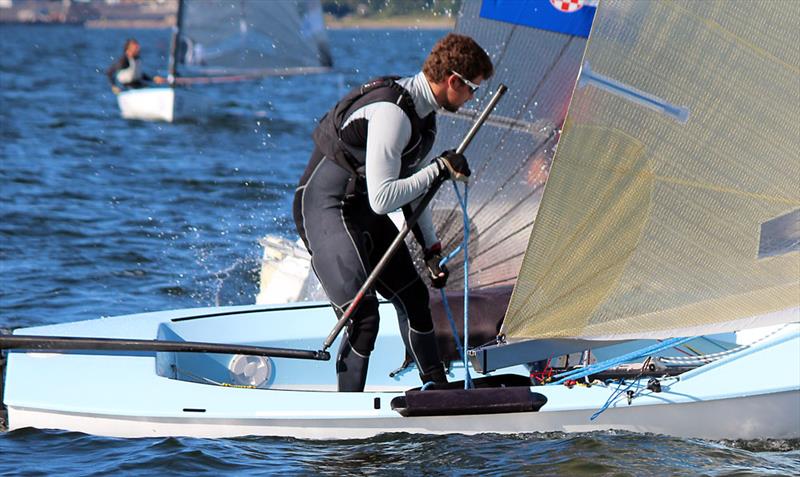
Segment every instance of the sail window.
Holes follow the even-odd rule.
[[[791,212],[767,221],[761,224],[759,245],[758,258],[763,258],[787,254],[787,253],[800,251],[800,209],[796,209]]]

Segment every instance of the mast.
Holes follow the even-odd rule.
[[[180,39],[180,29],[182,22],[182,16],[184,7],[183,4],[183,0],[179,0],[176,16],[176,21],[173,27],[168,68],[168,81],[170,85],[175,84],[178,46]]]

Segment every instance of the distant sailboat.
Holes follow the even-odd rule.
[[[606,0],[596,5],[588,0],[464,1],[456,31],[474,37],[493,57],[497,71],[481,91],[510,89],[468,151],[472,172],[470,190],[470,320],[485,333],[470,325],[468,369],[450,356],[452,387],[420,390],[416,373],[398,367],[406,354],[394,307],[381,305],[381,331],[369,367],[366,393],[336,392],[335,365],[319,348],[337,317],[327,302],[169,311],[19,329],[14,336],[0,336],[0,348],[9,347],[4,389],[10,430],[31,426],[115,436],[224,436],[270,435],[325,439],[361,438],[389,432],[430,433],[584,432],[613,429],[715,439],[799,438],[800,432],[800,152],[800,59],[796,42],[786,40],[800,22],[800,3],[790,0],[761,4],[744,0],[670,1]],[[463,223],[451,189],[444,189],[433,206],[448,250],[458,243]],[[468,111],[439,119],[436,152],[450,147],[475,119]],[[451,266],[451,293],[461,298],[459,264]],[[468,370],[488,374],[466,390]],[[741,329],[761,335],[743,344]],[[439,351],[456,348],[448,338]],[[476,98],[480,109],[491,94]],[[303,258],[287,249],[290,260]],[[770,332],[752,330],[776,325]]]
[[[265,76],[319,73],[328,71],[332,64],[319,0],[273,0],[266,2],[246,2],[235,0],[181,0],[179,4],[176,24],[170,51],[168,86],[125,90],[117,96],[122,118],[131,119],[173,121],[177,116],[202,114],[209,107],[203,95],[189,89],[185,86],[250,80]]]

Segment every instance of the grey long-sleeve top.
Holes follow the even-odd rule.
[[[411,136],[412,130],[410,120],[397,104],[385,102],[366,105],[352,113],[343,126],[344,127],[352,120],[363,118],[368,121],[368,128],[366,152],[366,177],[368,196],[371,208],[378,214],[386,214],[411,203],[414,207],[430,186],[439,172],[439,166],[434,163],[427,164],[426,160],[420,161],[413,173],[409,177],[400,178],[401,166],[400,157]],[[412,97],[417,114],[422,118],[440,108],[423,73],[421,72],[413,76],[399,79],[397,83],[406,89]],[[438,241],[432,221],[430,210],[426,209],[420,217],[418,224],[423,234],[425,245],[429,247]]]

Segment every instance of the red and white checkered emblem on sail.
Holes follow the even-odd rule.
[[[549,0],[552,6],[562,12],[569,13],[576,11],[580,9],[584,6],[584,0]]]

